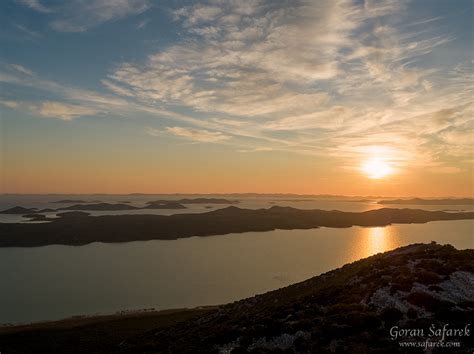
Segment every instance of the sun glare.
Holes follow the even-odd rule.
[[[375,158],[368,160],[362,167],[363,172],[370,178],[373,179],[379,179],[383,178],[392,173],[392,169],[388,163],[378,158]]]

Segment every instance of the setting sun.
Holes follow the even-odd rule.
[[[392,173],[392,169],[387,162],[384,161],[378,158],[374,158],[372,159],[367,161],[362,167],[363,172],[370,178],[373,179],[378,179],[383,178]]]

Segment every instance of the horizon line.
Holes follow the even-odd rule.
[[[452,195],[444,196],[418,196],[414,195],[398,196],[368,195],[355,195],[333,194],[312,194],[290,193],[277,193],[240,192],[238,193],[229,192],[225,193],[186,193],[182,192],[170,193],[144,193],[140,192],[126,193],[10,193],[0,193],[0,196],[65,196],[78,195],[90,196],[94,195],[113,196],[148,196],[146,195],[155,196],[184,196],[188,195],[205,196],[232,196],[230,195],[239,196],[247,196],[251,195],[260,196],[283,196],[306,197],[329,197],[333,198],[337,197],[352,198],[388,198],[392,199],[397,198],[416,198],[435,199],[439,198],[452,199],[459,199],[474,198],[474,195],[470,196],[456,196]]]

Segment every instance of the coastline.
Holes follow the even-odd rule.
[[[126,310],[108,314],[81,315],[73,316],[57,320],[48,320],[29,323],[9,324],[0,324],[0,336],[6,334],[10,334],[27,331],[44,330],[67,330],[82,327],[92,326],[100,324],[109,324],[110,322],[144,320],[148,319],[159,322],[159,320],[168,317],[175,317],[176,319],[185,318],[189,315],[205,313],[217,309],[219,305],[199,306],[191,308],[177,308],[157,310],[153,309],[148,309]]]

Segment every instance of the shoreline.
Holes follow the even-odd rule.
[[[206,306],[199,306],[191,308],[176,308],[157,310],[153,308],[147,309],[128,310],[118,311],[114,313],[107,314],[78,315],[56,320],[46,320],[28,323],[8,324],[0,324],[0,335],[17,333],[26,331],[43,330],[67,330],[75,328],[100,324],[104,324],[117,321],[142,320],[148,318],[154,318],[158,319],[167,316],[180,316],[188,314],[208,312],[217,309],[220,305],[210,305]]]

